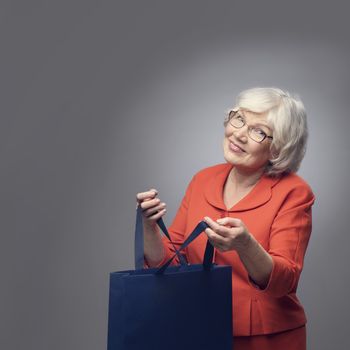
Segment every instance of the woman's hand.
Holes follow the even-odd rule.
[[[138,193],[136,197],[138,205],[142,208],[143,221],[144,235],[144,251],[145,259],[149,267],[156,267],[163,260],[165,256],[165,252],[161,236],[159,230],[157,226],[157,220],[166,214],[166,204],[161,202],[157,197],[158,191],[154,189],[150,189],[149,191]]]
[[[215,221],[208,217],[205,217],[204,220],[209,226],[205,231],[211,244],[215,247],[221,252],[227,252],[225,251],[235,250],[238,252],[244,252],[248,247],[251,240],[251,235],[244,224],[240,219],[228,217],[222,218]]]
[[[205,231],[211,244],[221,252],[232,250],[236,250],[240,258],[251,279],[263,290],[268,284],[273,266],[272,257],[267,252],[249,232],[241,219],[227,217],[214,221],[208,217],[204,217],[204,221],[210,226]]]
[[[165,215],[166,211],[166,205],[163,201],[162,203],[159,198],[156,198],[158,191],[155,189],[150,189],[149,191],[138,193],[136,197],[138,205],[141,206],[144,220],[144,225],[150,227],[155,227],[158,219]]]

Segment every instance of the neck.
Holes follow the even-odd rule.
[[[258,171],[252,172],[242,170],[238,169],[235,167],[233,167],[230,173],[229,178],[232,182],[236,184],[236,187],[243,188],[241,189],[246,189],[251,187],[255,185],[259,180],[263,174],[264,170],[262,169]]]

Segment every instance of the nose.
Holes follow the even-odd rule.
[[[233,134],[235,137],[243,142],[246,142],[248,137],[247,132],[248,134],[248,130],[246,125],[245,125],[241,128],[233,130]]]

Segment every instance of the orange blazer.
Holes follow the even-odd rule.
[[[207,168],[196,174],[190,183],[172,224],[169,228],[169,232],[176,246],[179,247],[194,228],[206,215],[215,220],[224,217],[233,217],[241,219],[251,233],[273,258],[273,269],[267,287],[263,290],[259,289],[252,281],[235,251],[221,252],[214,250],[214,262],[219,265],[232,265],[233,314],[233,335],[238,336],[244,336],[275,333],[304,325],[306,321],[304,310],[296,295],[298,281],[302,270],[304,257],[310,236],[311,230],[311,207],[314,202],[314,196],[310,188],[305,181],[295,174],[291,174],[276,178],[263,176],[249,194],[231,208],[226,208],[223,199],[223,187],[229,173],[232,168],[231,164],[226,163]],[[202,234],[186,248],[185,252],[188,262],[192,264],[201,264],[208,236]],[[163,237],[166,256],[159,266],[174,254],[172,247],[167,238]]]

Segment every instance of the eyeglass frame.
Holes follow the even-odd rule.
[[[260,141],[258,141],[252,138],[250,134],[251,131],[253,127],[247,124],[245,118],[243,124],[241,127],[234,126],[231,122],[231,121],[238,112],[240,112],[240,110],[231,110],[228,115],[228,122],[232,127],[236,129],[242,129],[246,124],[248,128],[247,133],[248,137],[255,142],[259,143],[261,144],[266,138],[273,140],[273,137],[268,135],[262,130],[262,131],[264,134],[264,136],[262,140]],[[243,117],[245,116],[240,116]],[[232,117],[231,115],[232,113]]]

